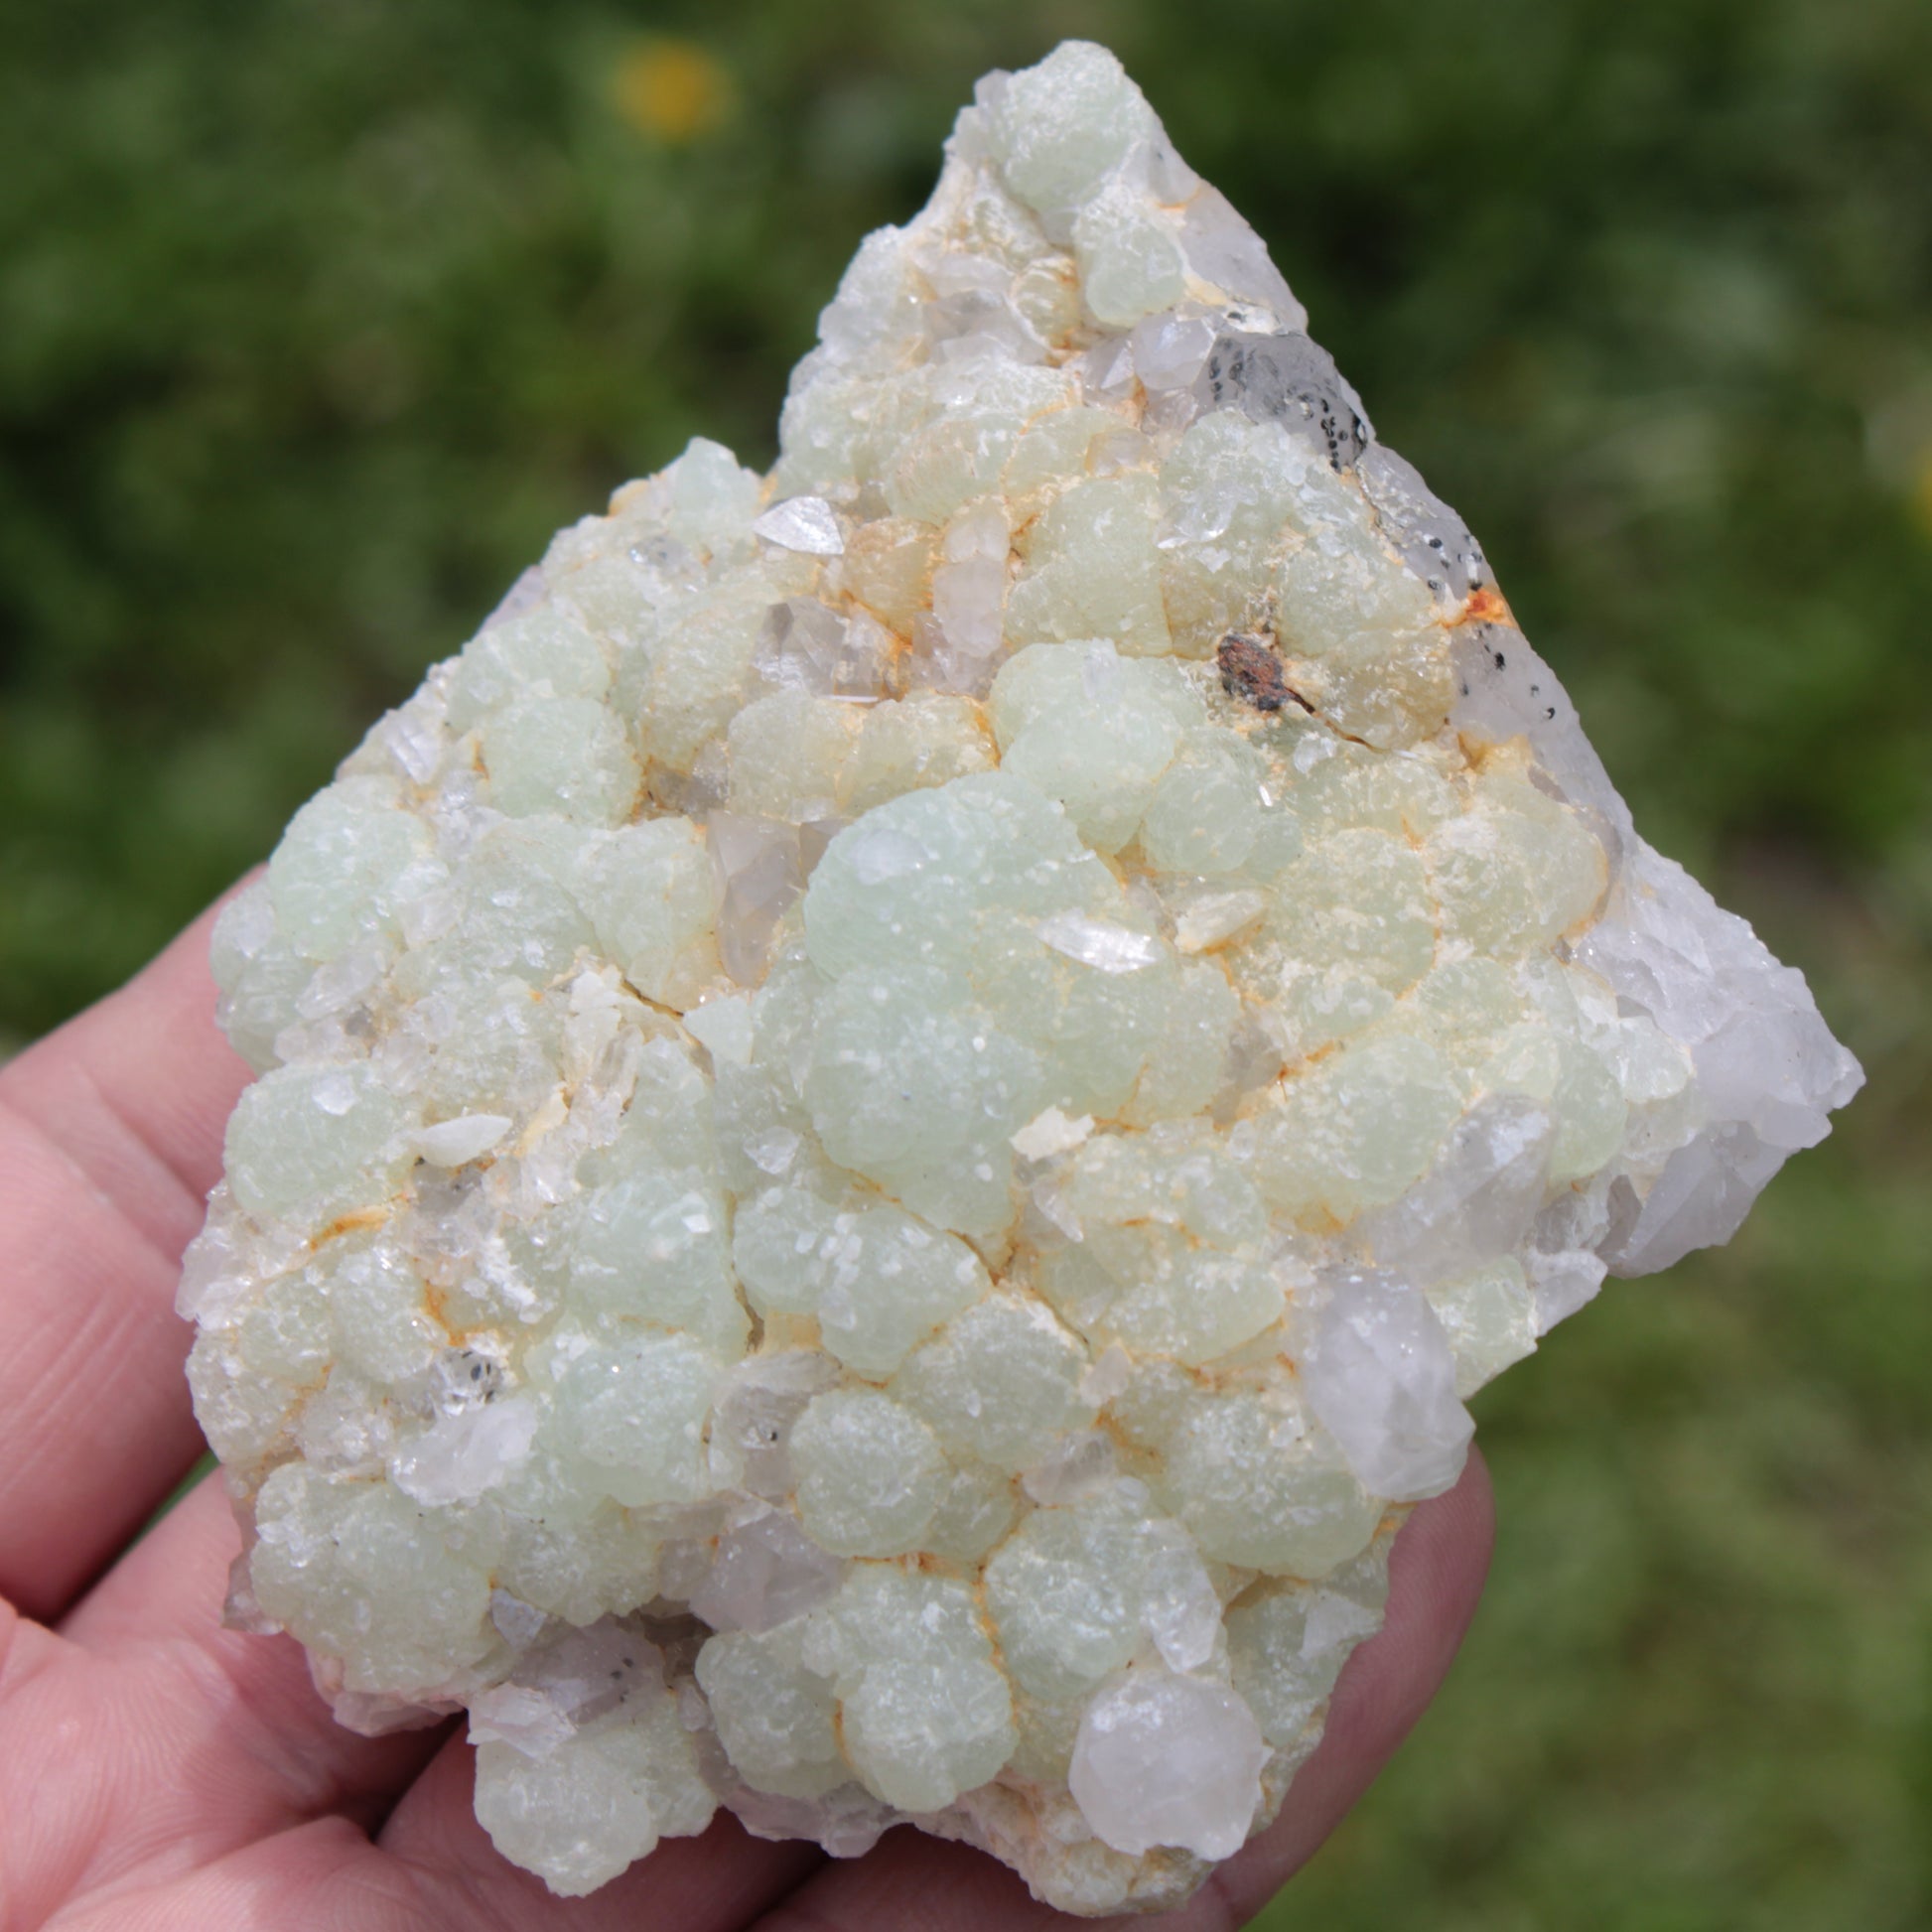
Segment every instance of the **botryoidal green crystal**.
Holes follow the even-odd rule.
[[[1382,445],[1250,228],[1186,167],[1110,54],[1071,43],[1031,70],[982,82],[925,211],[865,241],[793,381],[769,478],[706,441],[559,537],[473,640],[371,733],[218,923],[222,1024],[255,1067],[184,1284],[197,1405],[248,1533],[229,1615],[301,1639],[343,1723],[373,1731],[468,1708],[480,1815],[504,1855],[575,1894],[729,1806],[751,1830],[856,1854],[901,1818],[993,1851],[1054,1904],[1085,1914],[1173,1904],[1289,1800],[1344,1659],[1380,1623],[1389,1544],[1408,1507],[1455,1481],[1472,1429],[1462,1401],[1599,1288],[1730,1235],[1757,1191],[1861,1082],[1793,972],[1635,833],[1556,681],[1520,635],[1465,525]]]

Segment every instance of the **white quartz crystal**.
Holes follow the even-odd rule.
[[[1454,1482],[1471,1435],[1463,1400],[1600,1287],[1727,1236],[1788,1153],[1815,1143],[1861,1081],[1793,972],[1637,835],[1555,679],[1516,629],[1469,531],[1373,430],[1253,232],[1173,153],[1146,101],[1104,49],[1069,43],[1027,73],[990,75],[959,120],[930,206],[865,241],[793,381],[770,477],[704,442],[561,535],[472,641],[351,757],[216,927],[222,1023],[256,1068],[181,1298],[201,1325],[190,1377],[249,1531],[237,1609],[304,1642],[343,1720],[373,1730],[468,1707],[482,1820],[506,1857],[579,1893],[727,1805],[754,1831],[859,1854],[901,1818],[1007,1859],[1044,1900],[1083,1914],[1172,1906],[1292,1797],[1343,1661],[1380,1622],[1389,1546],[1408,1507]]]

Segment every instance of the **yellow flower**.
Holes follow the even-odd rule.
[[[612,95],[618,111],[636,131],[668,144],[682,145],[710,133],[730,117],[736,99],[730,74],[717,59],[694,42],[651,38],[634,44],[619,60],[612,80]]]

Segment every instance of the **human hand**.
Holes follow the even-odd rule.
[[[1039,1932],[1082,1925],[1031,1900],[1013,1871],[970,1850],[897,1829],[862,1860],[833,1863],[809,1845],[753,1840],[724,1812],[700,1838],[672,1841],[592,1897],[563,1901],[496,1854],[473,1815],[471,1748],[448,1728],[369,1740],[338,1727],[312,1687],[297,1643],[228,1632],[217,1619],[238,1538],[217,1478],[204,1481],[148,1535],[130,1543],[202,1451],[182,1371],[190,1335],[171,1308],[181,1255],[220,1170],[223,1122],[248,1073],[215,1030],[207,915],[126,987],[0,1069],[0,1925],[152,1932],[442,1932],[442,1928],[796,1932],[853,1925],[874,1932]],[[1376,1774],[1438,1689],[1475,1606],[1487,1563],[1493,1505],[1479,1456],[1452,1491],[1418,1508],[1395,1542],[1386,1628],[1345,1666],[1320,1749],[1299,1774],[1282,1817],[1174,1914],[1136,1923],[1150,1932],[1223,1932],[1246,1921],[1314,1851]]]

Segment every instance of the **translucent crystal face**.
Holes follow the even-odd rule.
[[[1457,517],[1385,448],[1251,230],[1182,164],[1111,55],[1072,43],[1030,71],[984,81],[923,214],[865,242],[793,382],[769,479],[706,442],[560,536],[474,640],[368,737],[217,928],[223,1025],[260,1073],[229,1125],[226,1173],[184,1281],[197,1404],[251,1532],[234,1613],[301,1638],[344,1721],[371,1729],[468,1707],[482,1818],[505,1856],[580,1893],[727,1804],[754,1830],[857,1853],[900,1817],[995,1851],[1052,1902],[1084,1913],[1173,1904],[1279,1807],[1350,1648],[1378,1626],[1389,1543],[1408,1505],[1454,1482],[1471,1433],[1464,1399],[1599,1287],[1728,1235],[1768,1176],[1859,1085],[1796,975],[1642,841]]]

